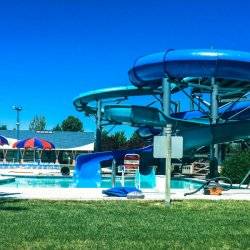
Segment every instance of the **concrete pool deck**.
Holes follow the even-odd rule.
[[[0,193],[5,194],[8,194],[8,197],[18,199],[28,199],[51,200],[82,200],[80,201],[89,200],[127,200],[127,198],[113,197],[108,197],[102,193],[103,188],[9,188],[0,186]],[[184,193],[189,190],[175,189],[171,189],[171,200],[193,200],[197,199],[208,200],[245,200],[250,201],[250,189],[234,189],[224,192],[221,196],[207,195],[203,195],[202,191],[194,195],[184,196]],[[164,200],[164,193],[157,190],[147,189],[142,189],[145,196],[144,200]],[[2,197],[6,199],[6,195]],[[1,200],[1,194],[0,197]]]
[[[62,188],[54,187],[56,188],[22,187],[7,187],[4,185],[0,185],[0,201],[2,197],[3,198],[9,197],[17,199],[30,199],[53,200],[123,200],[127,200],[127,198],[113,197],[108,197],[102,193],[103,188]],[[194,191],[187,188],[185,189],[171,189],[171,199],[174,200],[207,199],[205,200],[246,200],[250,201],[250,189],[232,189],[228,191],[223,192],[222,196],[207,195],[203,195],[203,190],[193,195],[184,196],[184,193]],[[4,174],[6,176],[0,176],[0,183],[7,183],[16,178],[12,176],[23,176],[42,177],[46,176],[57,177],[63,177],[58,170],[40,170],[16,169],[14,170],[5,170],[0,172],[0,174]],[[157,182],[156,188],[152,189],[142,189],[145,196],[144,200],[164,200],[165,194],[164,195],[165,180],[164,176],[157,176]],[[196,179],[192,179],[192,181],[197,181],[201,182],[201,180]]]

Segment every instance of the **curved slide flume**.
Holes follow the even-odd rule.
[[[184,120],[168,117],[163,114],[158,109],[138,106],[110,105],[105,107],[105,112],[104,112],[106,119],[110,120],[114,122],[128,124],[135,127],[140,127],[158,128],[166,126],[167,122],[174,125],[178,135],[183,136],[184,142],[184,153],[188,153],[191,151],[200,147],[209,145],[212,143],[218,143],[229,142],[240,139],[245,139],[249,137],[250,129],[250,120],[243,120],[233,121],[209,125],[209,121],[201,123]],[[248,109],[245,115],[249,117],[250,110]],[[158,132],[155,129],[152,136]],[[150,129],[146,132],[144,128],[144,132],[150,133]],[[229,112],[234,112],[231,108]],[[228,113],[224,112],[225,117]],[[150,137],[148,133],[146,137]]]
[[[245,120],[250,119],[250,101],[248,100],[239,100],[241,101],[227,103],[226,105],[221,106],[218,110],[218,116],[223,120]],[[195,111],[187,111],[176,113],[171,114],[172,117],[184,120],[189,120],[189,121],[201,119],[200,120],[208,119],[207,115],[203,112],[197,110]]]
[[[152,86],[156,87],[162,85],[162,79],[167,76],[172,79],[176,79],[179,81],[187,77],[211,78],[214,77],[218,79],[228,79],[233,80],[246,81],[244,86],[244,82],[240,87],[249,89],[250,73],[250,53],[246,52],[227,50],[203,49],[190,49],[186,50],[169,50],[140,57],[129,71],[129,76],[131,81],[134,85],[139,87]],[[234,86],[234,83],[229,83],[233,86],[225,86],[223,82],[218,82],[219,86],[228,87],[233,87],[237,88],[238,84]]]
[[[145,87],[142,89],[140,89],[134,86],[121,86],[119,87],[107,88],[91,91],[81,94],[74,99],[73,103],[76,109],[76,110],[85,112],[85,114],[96,114],[97,112],[97,108],[95,102],[94,104],[92,103],[99,100],[103,100],[121,98],[125,98],[135,96],[142,96],[159,95],[160,93],[158,89],[154,89],[150,87]],[[185,85],[181,86],[178,85],[178,88],[175,83],[171,83],[171,93],[175,93],[181,90],[180,89],[185,87]]]

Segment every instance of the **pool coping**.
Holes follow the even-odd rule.
[[[7,194],[9,198],[18,199],[28,199],[51,200],[79,200],[83,201],[90,200],[127,200],[127,198],[113,197],[109,197],[101,193],[103,189],[104,190],[107,188],[39,188],[37,187],[33,188],[29,188],[5,187],[0,184],[0,192]],[[223,192],[222,196],[205,195],[200,191],[193,195],[184,196],[185,192],[190,192],[190,189],[186,188],[187,189],[171,189],[171,200],[204,200],[245,200],[250,201],[250,189],[234,189],[227,191]],[[165,176],[157,176],[157,184],[156,188],[152,189],[141,189],[145,196],[144,200],[156,200],[160,201],[164,200],[165,196],[164,190],[165,182],[164,184]],[[196,179],[192,178],[173,178],[176,179],[183,179],[188,180],[194,182],[204,183],[205,180]],[[6,177],[5,175],[4,179],[15,179],[15,177]],[[6,199],[6,195],[2,197],[0,196],[0,200],[2,198]],[[47,176],[38,176],[41,177],[49,177]]]
[[[9,198],[20,199],[27,199],[50,200],[78,200],[82,201],[91,200],[127,200],[127,198],[115,197],[109,197],[103,194],[102,193],[103,188],[32,188],[13,188],[1,187],[1,193],[7,193]],[[208,195],[204,195],[202,191],[199,192],[193,195],[185,196],[184,197],[184,193],[188,190],[176,189],[171,189],[171,199],[174,200],[238,200],[243,200],[250,201],[250,189],[234,189],[224,192],[221,196]],[[164,200],[165,193],[156,189],[141,189],[145,196],[144,200],[151,200],[160,201]],[[6,196],[3,197],[6,199]],[[1,200],[1,194],[0,197]]]
[[[9,176],[10,177],[4,176],[0,176],[0,185],[10,183],[15,181],[15,177]]]

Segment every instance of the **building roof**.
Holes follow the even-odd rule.
[[[95,140],[95,136],[94,132],[81,132],[59,131],[36,131],[24,130],[20,130],[20,140],[36,137],[39,138],[44,139],[51,142],[55,145],[55,147],[59,149],[76,148],[83,148],[81,147],[89,144],[93,144]],[[17,139],[17,131],[15,130],[0,130],[0,135],[9,138]]]

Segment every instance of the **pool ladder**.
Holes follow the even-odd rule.
[[[118,171],[121,172],[121,184],[124,188],[125,184],[125,174],[128,174],[130,178],[131,177],[134,177],[135,179],[135,184],[137,188],[140,188],[140,173],[138,176],[138,181],[136,177],[139,170],[139,167],[138,169],[128,170],[123,166],[119,166],[119,167]],[[113,159],[112,164],[112,168],[111,179],[112,187],[115,187],[116,181],[116,161],[117,160]]]

